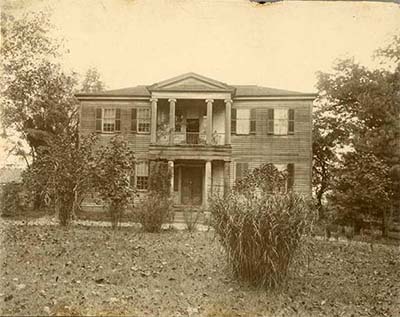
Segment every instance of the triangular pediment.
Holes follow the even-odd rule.
[[[219,92],[224,91],[233,91],[234,88],[223,83],[194,73],[187,73],[155,84],[147,88],[151,91],[214,91]]]

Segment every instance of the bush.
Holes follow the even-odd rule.
[[[18,183],[14,182],[10,182],[1,187],[1,216],[12,216],[20,212],[23,208],[23,199],[21,199],[22,191],[22,185]]]
[[[170,198],[170,191],[171,171],[170,171],[167,163],[163,161],[150,161],[149,180],[149,192],[141,199],[140,204],[135,210],[135,214],[144,231],[149,232],[159,232],[163,223],[167,222],[171,215],[172,200]]]
[[[184,209],[183,214],[185,223],[188,231],[191,232],[195,231],[196,228],[201,216],[204,213],[200,210],[189,208],[186,209]]]
[[[160,194],[156,192],[151,192],[140,200],[140,204],[135,209],[135,215],[138,221],[142,225],[142,229],[146,232],[160,232],[162,224],[165,223],[170,216],[171,208],[172,203],[170,199],[164,195]]]
[[[281,285],[287,278],[289,268],[296,254],[302,246],[304,237],[310,230],[315,216],[307,199],[295,193],[273,194],[266,194],[249,197],[233,191],[223,198],[216,197],[211,200],[211,210],[214,220],[215,229],[226,252],[228,262],[237,278],[255,285],[266,287],[275,287]]]

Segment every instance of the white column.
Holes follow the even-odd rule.
[[[212,162],[210,161],[206,161],[205,166],[204,186],[204,197],[203,204],[206,210],[208,207],[208,200],[211,187],[212,168]]]
[[[170,108],[169,117],[169,124],[171,133],[170,134],[170,144],[173,144],[173,141],[175,129],[175,107],[176,99],[169,99]]]
[[[168,168],[171,175],[170,184],[170,188],[171,198],[173,198],[174,190],[174,161],[170,160],[169,162],[168,160]]]
[[[208,99],[206,100],[207,106],[207,115],[206,136],[206,142],[207,144],[211,144],[212,142],[212,107],[214,100],[212,99]]]
[[[225,143],[226,145],[230,145],[231,143],[231,114],[232,100],[230,99],[228,99],[226,100],[225,101]]]
[[[151,143],[154,144],[156,143],[157,139],[157,101],[159,101],[155,98],[152,98],[150,99],[151,103]]]

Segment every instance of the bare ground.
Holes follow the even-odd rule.
[[[2,241],[1,248],[0,315],[115,315],[144,316],[400,316],[400,251],[398,246],[375,245],[372,251],[369,244],[316,240],[316,247],[309,268],[292,279],[283,291],[275,293],[253,288],[234,281],[226,267],[223,252],[212,232],[167,231],[159,234],[145,234],[132,227],[125,227],[112,233],[111,228],[74,226],[66,230],[56,226],[18,226],[10,222],[1,221]]]

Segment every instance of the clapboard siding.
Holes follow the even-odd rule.
[[[256,109],[256,135],[232,135],[232,161],[230,165],[231,173],[230,180],[232,186],[235,180],[237,162],[248,162],[250,170],[264,163],[283,164],[293,163],[295,167],[294,184],[294,190],[307,194],[311,194],[311,184],[312,132],[312,123],[311,119],[312,101],[235,101],[232,107],[238,109]],[[268,109],[273,108],[281,108],[294,109],[295,113],[295,126],[294,135],[267,135],[267,127]]]
[[[119,134],[123,136],[128,143],[129,148],[136,153],[138,158],[146,158],[148,155],[150,140],[150,133],[132,133],[131,128],[132,108],[146,108],[150,109],[150,103],[146,101],[132,101],[128,102],[114,101],[106,101],[86,102],[82,101],[80,108],[80,134],[85,135],[96,132],[95,129],[95,122],[96,108],[99,107],[105,108],[110,107],[121,109],[121,130]],[[98,133],[98,145],[106,145],[109,141],[115,134]]]

